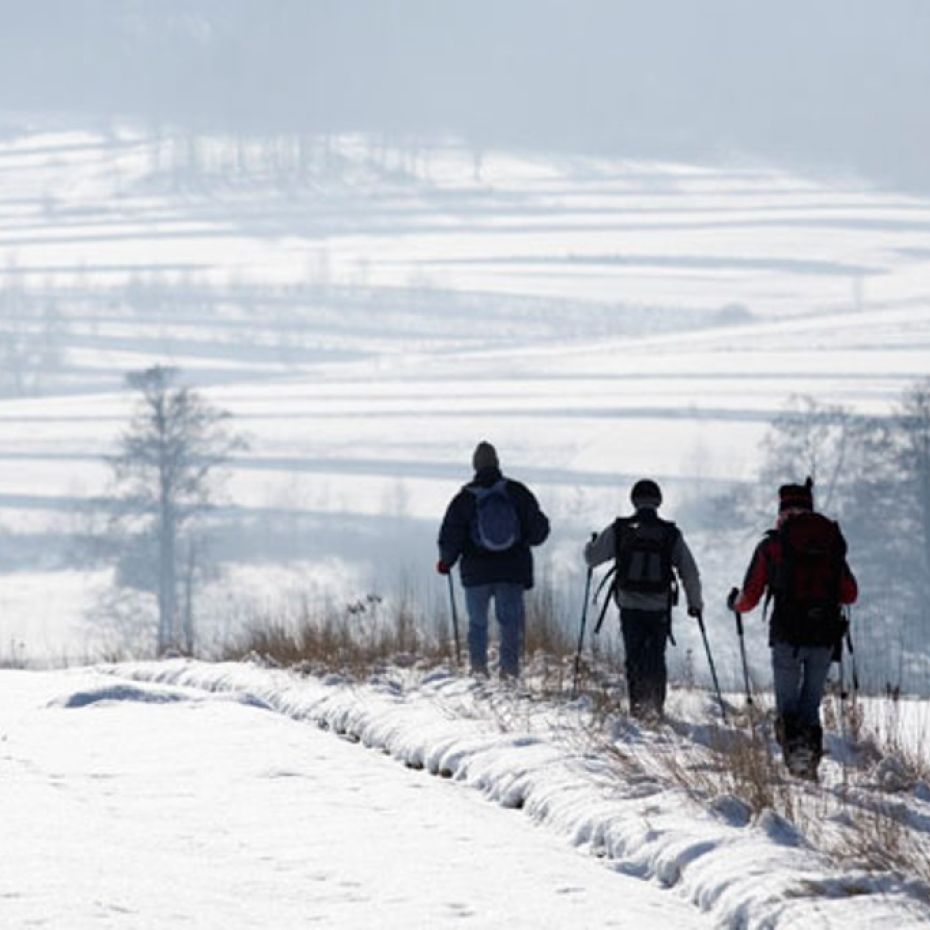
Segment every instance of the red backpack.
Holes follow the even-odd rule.
[[[840,590],[845,564],[847,545],[837,523],[815,512],[805,511],[790,516],[773,535],[781,546],[781,561],[775,565],[769,593],[774,597],[773,636],[794,645],[813,646],[833,646],[843,634],[844,626],[840,598]]]

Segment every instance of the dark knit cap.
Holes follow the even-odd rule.
[[[658,485],[655,481],[648,479],[640,479],[632,487],[630,496],[633,504],[636,508],[645,507],[658,508],[662,501],[662,496],[661,491]]]
[[[481,441],[476,447],[473,454],[472,461],[474,470],[478,471],[489,468],[499,468],[499,462],[496,450],[493,445],[486,441]]]
[[[795,484],[787,484],[780,487],[778,492],[779,498],[779,512],[791,509],[813,510],[813,481],[809,476],[803,485]]]

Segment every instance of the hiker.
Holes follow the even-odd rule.
[[[522,650],[525,611],[524,592],[533,586],[533,562],[531,547],[541,545],[549,535],[549,522],[531,491],[521,483],[503,476],[495,447],[484,440],[475,448],[472,459],[475,474],[472,481],[462,487],[449,504],[440,529],[438,540],[439,551],[438,572],[447,575],[458,560],[469,620],[468,641],[471,673],[477,675],[488,676],[488,620],[490,603],[493,598],[500,634],[499,673],[502,679],[517,678]]]
[[[677,576],[684,588],[690,617],[699,617],[703,608],[699,570],[681,532],[674,523],[660,518],[657,512],[662,502],[661,490],[655,481],[643,478],[633,485],[630,496],[635,512],[632,516],[618,518],[585,546],[584,557],[590,568],[613,559],[615,564],[610,590],[620,610],[620,620],[625,652],[625,666],[631,716],[652,719],[662,717],[667,688],[666,643],[672,638],[671,623],[672,608],[677,600]]]
[[[775,529],[768,531],[753,553],[741,590],[733,587],[728,598],[729,609],[740,614],[752,611],[766,591],[766,610],[773,599],[769,630],[777,715],[775,732],[787,765],[794,774],[815,778],[823,750],[823,734],[819,710],[830,663],[847,627],[841,606],[855,603],[859,588],[846,560],[847,546],[837,523],[814,511],[813,482],[809,477],[804,484],[785,484],[778,490],[779,510]]]

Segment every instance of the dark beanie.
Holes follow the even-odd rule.
[[[803,485],[795,484],[787,484],[780,487],[778,492],[779,500],[779,512],[791,509],[813,510],[813,480],[809,477]]]
[[[473,467],[475,471],[479,471],[489,468],[499,468],[499,462],[496,450],[493,445],[486,441],[481,441],[476,447],[473,454],[472,461]]]
[[[645,507],[658,508],[662,501],[662,496],[661,491],[658,485],[655,481],[648,479],[641,479],[635,483],[631,490],[630,498],[633,504],[636,508]]]

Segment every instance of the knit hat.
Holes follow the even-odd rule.
[[[475,471],[480,471],[489,468],[499,468],[499,462],[496,450],[493,445],[486,441],[480,441],[476,447],[473,454],[472,461],[473,467]]]
[[[779,489],[779,513],[790,509],[813,510],[813,481],[809,476],[803,485],[793,484],[782,485]]]
[[[630,497],[635,508],[658,508],[662,502],[662,496],[661,491],[658,485],[655,481],[648,479],[640,479],[632,486]]]

